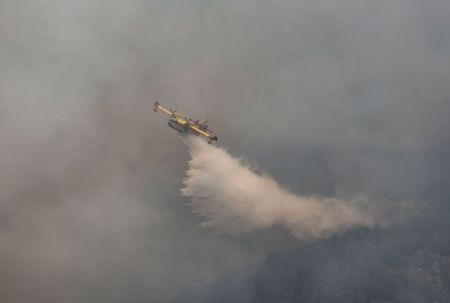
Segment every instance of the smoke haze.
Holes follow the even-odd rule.
[[[447,268],[450,245],[450,135],[450,2],[446,0],[311,0],[289,1],[247,0],[212,1],[200,0],[0,0],[0,302],[167,302],[182,292],[200,288],[202,292],[192,300],[181,295],[180,302],[240,302],[230,295],[243,296],[241,302],[447,302],[449,297]],[[239,231],[253,228],[252,233],[218,233],[216,229],[233,230],[226,221],[236,210],[227,213],[208,208],[206,201],[196,205],[204,217],[191,215],[190,198],[180,195],[189,159],[187,149],[163,118],[151,110],[154,99],[194,119],[210,118],[210,125],[230,155],[244,155],[262,166],[265,173],[248,173],[246,178],[271,186],[279,194],[293,201],[298,197],[324,197],[357,204],[354,227],[333,223],[341,231],[316,230],[323,238],[318,241],[298,241],[287,228],[298,228],[297,221],[264,204],[264,209],[242,209],[248,219],[232,217]],[[413,209],[414,217],[403,214],[404,200]],[[311,237],[313,230],[303,227],[301,237]],[[198,228],[200,222],[209,222],[217,228]],[[386,223],[390,228],[364,228]],[[222,186],[211,191],[211,196],[226,189]]]

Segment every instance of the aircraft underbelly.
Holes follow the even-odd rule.
[[[173,121],[169,121],[168,123],[169,127],[173,128],[174,129],[179,132],[185,132],[185,128],[177,123]]]
[[[199,135],[195,132],[194,132],[189,128],[187,129],[183,126],[179,124],[172,120],[168,122],[169,127],[170,127],[181,133],[188,133],[194,135]]]

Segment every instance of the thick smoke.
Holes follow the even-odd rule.
[[[203,226],[216,228],[233,233],[267,228],[278,225],[282,226],[289,230],[299,239],[328,236],[332,234],[342,232],[356,226],[374,227],[387,224],[380,219],[379,213],[374,209],[363,196],[350,200],[335,198],[324,198],[316,196],[306,196],[296,195],[279,185],[276,181],[266,174],[259,174],[241,159],[234,158],[224,149],[209,145],[197,138],[186,138],[185,142],[189,145],[192,158],[189,162],[189,166],[182,190],[182,194],[192,199],[191,205],[194,211],[205,219]]]
[[[274,261],[270,271],[258,270],[256,281],[269,281],[255,285],[239,283],[255,302],[401,302],[394,299],[377,299],[381,279],[391,286],[408,280],[398,282],[396,270],[380,276],[360,270],[366,265],[377,269],[405,267],[404,275],[415,274],[425,281],[437,281],[425,274],[445,267],[421,265],[421,250],[432,260],[446,260],[450,255],[449,191],[450,153],[449,121],[450,111],[450,0],[419,1],[318,0],[286,1],[234,0],[227,1],[59,0],[1,0],[0,11],[0,302],[164,302],[180,291],[211,280],[226,272],[232,272],[230,282],[240,281],[233,272],[243,270],[269,255]],[[236,237],[210,229],[199,228],[179,192],[188,156],[175,135],[151,109],[154,98],[192,118],[208,117],[224,144],[262,164],[278,183],[304,196],[338,197],[350,204],[353,194],[363,193],[374,208],[390,215],[386,222],[396,223],[396,212],[384,211],[386,205],[402,210],[397,201],[409,201],[421,211],[422,222],[410,221],[410,227],[394,234],[393,229],[362,229],[310,243],[296,241],[279,227]],[[326,294],[351,294],[341,284],[352,286],[361,283],[370,299],[361,301],[359,288],[354,299],[335,300]],[[240,302],[229,297],[237,291],[223,284],[227,292],[214,292],[219,298],[207,302]],[[309,245],[324,245],[318,258],[302,258]],[[374,224],[384,224],[378,215],[356,199],[359,211],[374,215]],[[295,296],[301,289],[323,296],[314,300]],[[292,296],[291,300],[271,296],[270,289]],[[292,258],[271,254],[297,248]],[[422,302],[449,302],[445,299],[430,298]],[[366,242],[349,237],[358,232]],[[256,230],[264,227],[245,220]],[[377,280],[365,280],[363,276],[374,276]]]

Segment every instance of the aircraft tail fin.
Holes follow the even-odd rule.
[[[200,125],[205,126],[207,126],[209,121],[209,119],[204,119],[200,124]]]

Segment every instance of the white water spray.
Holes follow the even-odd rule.
[[[323,237],[342,232],[357,226],[373,227],[381,224],[377,211],[371,208],[367,200],[363,197],[347,200],[335,198],[324,198],[313,196],[301,196],[293,194],[281,186],[269,176],[257,173],[241,160],[233,157],[223,149],[208,144],[197,138],[190,137],[185,140],[190,149],[192,159],[188,163],[187,177],[183,181],[184,186],[181,190],[183,195],[190,198],[193,211],[205,220],[201,225],[205,227],[213,227],[229,233],[236,233],[267,228],[278,225],[290,230],[297,238],[303,239]]]

